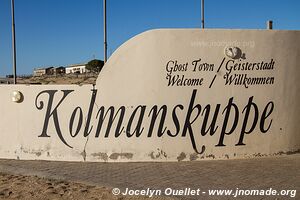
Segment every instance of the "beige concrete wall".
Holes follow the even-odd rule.
[[[105,65],[98,79],[94,91],[92,85],[82,86],[22,86],[0,85],[1,100],[0,109],[1,114],[0,125],[1,140],[0,145],[0,158],[93,161],[163,161],[242,158],[283,154],[299,151],[300,147],[299,125],[300,111],[298,104],[300,97],[299,93],[300,87],[299,81],[300,31],[252,30],[209,30],[183,29],[181,30],[154,30],[143,33],[131,39],[124,44],[113,54]],[[25,100],[19,103],[11,102],[12,91],[22,91]],[[194,83],[191,85],[170,85],[169,81],[178,79],[186,78],[186,83]],[[151,123],[155,108],[162,110]],[[176,62],[181,70],[169,72]],[[108,111],[105,118],[101,119],[109,108],[114,109],[114,116]],[[238,55],[231,59],[230,47]],[[225,82],[235,77],[237,84]],[[205,133],[212,123],[214,131]],[[267,63],[265,70],[260,68],[263,63]],[[160,124],[164,133],[159,133]],[[44,122],[48,115],[49,124]],[[236,63],[235,70],[229,71]],[[248,84],[242,84],[245,79]]]

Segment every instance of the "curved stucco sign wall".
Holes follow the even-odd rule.
[[[300,48],[300,31],[248,30],[183,30],[156,30],[143,33],[133,38],[120,47],[109,59],[99,77],[95,86],[90,85],[82,86],[64,85],[44,86],[6,85],[0,86],[1,98],[0,109],[1,113],[0,128],[1,139],[0,146],[0,157],[5,158],[92,161],[163,161],[240,158],[288,153],[299,151],[300,147],[300,110],[299,103],[300,97],[299,70]]]

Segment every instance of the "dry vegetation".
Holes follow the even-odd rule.
[[[17,83],[20,84],[76,84],[80,85],[87,84],[95,84],[98,76],[98,74],[67,74],[69,75],[64,74],[66,75],[62,75],[40,76],[22,77],[18,78]]]

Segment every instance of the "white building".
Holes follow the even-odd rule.
[[[33,74],[34,76],[38,76],[49,75],[51,70],[53,67],[47,67],[43,68],[35,68]]]
[[[65,73],[67,74],[74,73],[81,73],[79,74],[85,73],[90,71],[86,69],[86,64],[73,64],[75,65],[70,65],[65,68],[66,69]]]

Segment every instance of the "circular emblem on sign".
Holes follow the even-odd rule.
[[[225,50],[225,55],[229,57],[230,58],[235,59],[239,57],[241,53],[241,51],[238,47],[228,46],[230,47],[226,47]]]
[[[13,91],[12,94],[12,101],[17,103],[22,102],[23,98],[23,96],[21,92],[19,91]]]

